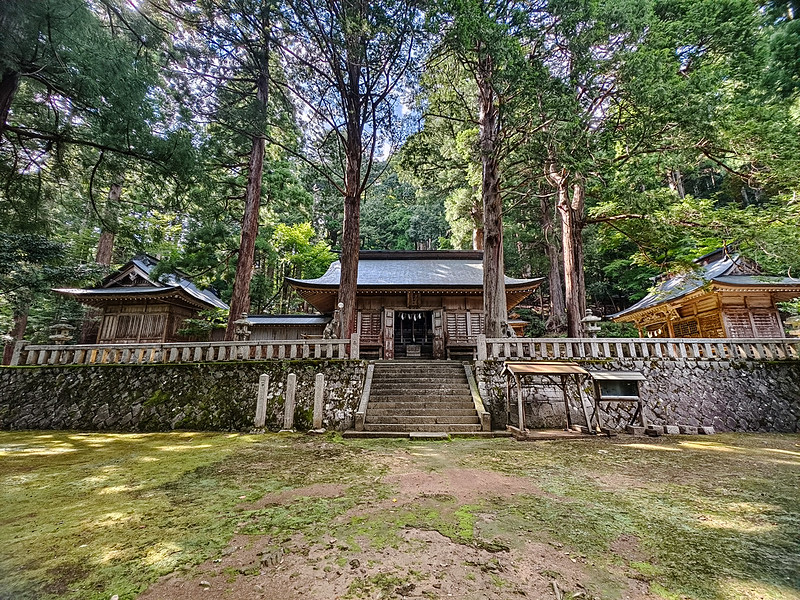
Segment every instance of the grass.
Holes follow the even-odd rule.
[[[121,600],[132,599],[162,574],[188,569],[223,550],[235,534],[268,536],[277,545],[299,535],[309,542],[331,542],[331,565],[342,567],[366,548],[399,547],[405,528],[433,529],[457,543],[495,551],[520,547],[526,539],[544,542],[586,564],[597,576],[587,587],[604,599],[621,593],[611,573],[619,572],[648,583],[651,593],[666,598],[730,599],[739,598],[800,599],[800,435],[725,435],[647,440],[627,438],[575,442],[517,443],[510,440],[460,440],[432,443],[384,440],[347,442],[335,437],[185,433],[155,434],[87,434],[64,432],[0,432],[0,598],[106,599],[117,593]],[[454,496],[439,494],[393,504],[394,490],[381,480],[394,460],[410,461],[419,469],[435,472],[453,467],[486,469],[524,478],[537,493],[459,503]],[[340,485],[344,492],[336,497],[297,496],[289,503],[243,509],[268,493],[325,483]],[[354,598],[390,592],[416,580],[412,572],[355,579],[347,595]],[[635,540],[630,554],[615,550],[624,539]],[[498,589],[507,584],[501,575],[494,575]],[[559,573],[546,571],[555,581]]]

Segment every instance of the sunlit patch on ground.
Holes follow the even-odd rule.
[[[711,438],[607,439],[519,443],[509,440],[456,440],[449,442],[394,440],[345,441],[336,436],[210,434],[193,432],[146,434],[0,432],[0,507],[0,597],[18,600],[106,600],[115,594],[122,600],[131,600],[165,574],[173,574],[141,599],[245,598],[313,600],[404,597],[503,600],[515,597],[552,598],[555,582],[565,599],[580,591],[587,598],[649,600],[659,598],[800,600],[800,486],[799,435],[718,435]]]

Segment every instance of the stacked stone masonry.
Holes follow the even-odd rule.
[[[294,424],[298,430],[311,429],[313,419],[315,374],[325,374],[323,427],[342,430],[351,428],[362,390],[365,367],[361,361],[337,360],[275,360],[262,362],[173,365],[93,365],[0,368],[0,429],[58,429],[148,431],[163,431],[175,429],[247,431],[253,427],[260,374],[265,373],[270,377],[267,399],[266,428],[276,430],[281,428],[287,377],[290,372],[297,374],[297,386]]]
[[[351,428],[363,386],[366,362],[349,360],[274,360],[259,362],[145,365],[89,365],[0,368],[0,429],[57,429],[151,431],[178,429],[248,431],[253,427],[260,373],[269,373],[266,428],[277,431],[282,426],[285,389],[288,373],[297,374],[295,429],[311,429],[313,420],[315,374],[325,374],[323,428],[342,430]],[[648,421],[657,425],[713,426],[716,431],[746,431],[800,432],[800,360],[767,361],[754,360],[650,359],[578,360],[588,370],[640,371],[646,377],[640,387]],[[534,428],[563,427],[566,415],[560,391],[553,386],[524,387],[526,426]],[[476,378],[494,429],[503,429],[507,426],[503,362],[490,360],[475,363]],[[612,429],[622,429],[632,414],[632,405],[602,403],[601,423]],[[584,424],[583,411],[574,399],[570,406],[573,423]],[[516,404],[512,403],[512,415],[516,415]]]
[[[800,432],[800,360],[766,361],[752,360],[742,361],[687,359],[658,359],[648,360],[616,359],[576,361],[587,370],[638,371],[646,377],[640,384],[640,393],[648,422],[659,425],[713,426],[715,431],[764,432]],[[554,385],[531,385],[527,382],[523,387],[526,425],[530,428],[562,428],[565,424],[565,407],[561,391]],[[507,424],[505,399],[506,381],[502,373],[504,362],[491,360],[476,364],[480,392],[492,416],[493,429],[504,428]],[[601,407],[601,425],[613,430],[623,430],[634,410],[634,405],[602,402]],[[570,412],[573,424],[585,424],[585,419],[572,385]],[[516,389],[512,387],[511,424],[516,424]],[[591,395],[591,385],[587,382],[583,395],[588,409]]]

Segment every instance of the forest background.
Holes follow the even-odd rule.
[[[505,319],[501,275],[548,278],[526,312],[530,335],[575,333],[587,305],[602,315],[619,310],[646,294],[655,275],[687,270],[693,259],[726,244],[758,262],[767,273],[799,276],[800,264],[800,5],[797,1],[705,0],[196,0],[5,0],[0,7],[0,325],[10,339],[46,340],[52,323],[64,321],[80,326],[86,317],[80,305],[50,293],[50,288],[91,284],[138,252],[161,258],[159,273],[180,270],[230,303],[232,320],[241,313],[292,312],[301,308],[284,283],[284,277],[317,278],[339,254],[342,262],[343,333],[352,330],[358,249],[485,249],[487,332],[501,334]],[[632,333],[606,323],[604,335]]]

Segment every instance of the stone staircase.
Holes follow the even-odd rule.
[[[474,404],[463,364],[455,361],[379,361],[375,365],[364,423],[364,432],[405,433],[422,432],[447,434],[481,432],[481,422]]]

